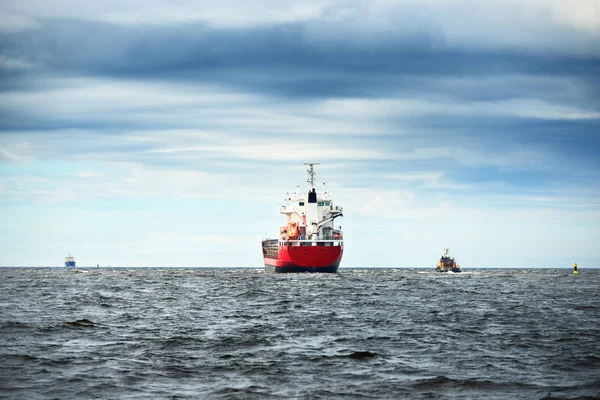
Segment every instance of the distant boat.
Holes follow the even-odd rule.
[[[74,257],[69,254],[69,256],[67,257],[65,257],[65,267],[72,267],[72,268],[76,267],[76,262]]]
[[[450,272],[457,273],[462,272],[460,268],[456,263],[455,259],[448,255],[450,249],[445,249],[445,253],[440,259],[436,268],[436,271],[441,272]]]

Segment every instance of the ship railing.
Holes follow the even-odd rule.
[[[343,239],[332,239],[310,240],[293,239],[287,240],[283,240],[283,239],[279,241],[292,246],[343,246]]]

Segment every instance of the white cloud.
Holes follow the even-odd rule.
[[[461,102],[457,99],[434,100],[414,98],[381,98],[375,99],[347,98],[341,99],[324,100],[322,108],[323,112],[326,116],[341,118],[378,120],[383,118],[420,116],[425,115],[453,115],[476,116],[512,116],[551,120],[573,120],[600,119],[600,112],[593,109],[587,109],[561,104],[553,104],[542,100],[525,98],[495,101],[479,101]]]
[[[35,107],[44,113],[52,115],[61,114],[75,115],[105,112],[129,112],[142,109],[158,110],[170,107],[197,107],[216,108],[226,106],[230,107],[253,103],[258,100],[252,96],[239,93],[231,93],[211,85],[165,84],[158,82],[143,82],[131,80],[85,79],[75,78],[43,80],[38,91],[5,91],[0,94],[0,106],[7,109],[21,109],[29,107]]]
[[[579,0],[575,2],[571,0],[556,0],[552,1],[546,0],[535,0],[531,2],[541,8],[551,7],[553,19],[568,26],[574,27],[579,30],[592,34],[600,35],[600,2],[597,0]]]
[[[0,69],[18,70],[21,69],[29,69],[33,67],[33,64],[27,61],[21,60],[23,59],[10,58],[4,55],[0,55]]]
[[[226,127],[229,131],[244,132],[277,133],[284,139],[302,134],[321,135],[325,134],[356,135],[372,129],[372,121],[349,121],[334,119],[329,115],[321,113],[317,105],[279,102],[275,102],[270,97],[249,94],[213,85],[187,83],[182,84],[145,81],[71,78],[41,80],[39,89],[35,91],[5,91],[0,94],[0,108],[17,112],[26,109],[41,118],[88,122],[92,120],[101,121],[106,124],[138,123],[177,126],[210,126],[213,132]],[[198,136],[199,130],[194,130],[194,136]]]
[[[209,145],[198,147],[168,148],[154,150],[152,152],[176,154],[174,158],[184,159],[197,158],[214,158],[219,159],[228,157],[247,160],[256,160],[289,161],[291,157],[298,160],[322,159],[333,160],[344,159],[357,160],[394,158],[393,154],[374,148],[357,148],[342,144],[321,145],[324,143],[310,143],[300,139],[278,140],[257,138],[249,140],[230,138],[221,145]]]
[[[6,8],[7,2],[0,4],[0,32],[11,33],[19,32],[25,30],[38,29],[40,25],[37,20],[38,15],[34,12],[29,12],[25,10],[19,10],[16,12],[12,12]]]
[[[436,195],[427,194],[412,190],[394,189],[382,189],[345,188],[337,190],[338,205],[342,205],[345,209],[347,216],[353,216],[354,221],[365,217],[378,218],[377,222],[368,219],[376,226],[381,223],[378,219],[389,219],[427,223],[444,221],[450,224],[457,224],[487,221],[498,223],[502,221],[519,221],[523,223],[600,223],[600,212],[596,211],[594,202],[587,202],[585,209],[574,209],[570,205],[581,202],[577,198],[559,193],[552,195],[524,196],[494,195],[493,199],[481,194],[468,199],[464,194],[451,194],[442,190]]]
[[[437,181],[443,176],[443,172],[412,172],[410,173],[389,173],[381,174],[380,177],[384,179],[389,179],[403,181],[427,181],[425,182],[433,181]]]
[[[15,163],[28,161],[30,159],[29,158],[22,155],[16,153],[5,148],[0,148],[0,163],[5,162]]]
[[[253,171],[232,173],[227,173],[180,169],[170,169],[146,167],[132,163],[104,162],[112,166],[110,171],[105,173],[82,171],[72,174],[36,175],[30,174],[0,176],[0,195],[3,201],[30,204],[65,204],[76,201],[81,202],[108,199],[144,199],[149,201],[158,198],[226,200],[239,200],[241,195],[245,200],[262,201],[269,201],[283,196],[283,189],[264,187],[265,176]],[[53,161],[46,161],[45,166],[52,167]],[[76,163],[72,166],[76,168]]]
[[[364,0],[366,1],[339,2],[329,8],[323,19],[312,25],[308,33],[310,40],[317,43],[326,40],[341,40],[352,38],[356,43],[377,45],[381,40],[395,39],[400,40],[408,36],[424,36],[429,38],[433,46],[490,50],[496,48],[524,49],[536,53],[545,53],[550,50],[573,54],[598,54],[598,33],[600,29],[597,0],[568,1],[564,0],[507,0],[474,1],[470,0],[428,0],[416,1]]]
[[[102,176],[102,174],[98,173],[91,172],[87,171],[83,171],[79,172],[75,175],[81,178],[97,178]]]
[[[149,0],[144,2],[108,0],[100,2],[22,0],[18,2],[5,2],[0,8],[0,29],[7,31],[38,28],[43,18],[93,20],[121,24],[169,25],[190,22],[200,22],[216,27],[253,27],[272,24],[303,22],[307,24],[306,39],[315,42],[338,40],[376,44],[379,40],[426,33],[442,46],[488,48],[504,46],[543,53],[549,49],[570,53],[598,54],[597,46],[600,29],[600,7],[597,0],[490,0],[484,1],[462,0],[360,0],[346,1],[342,0],[298,1],[258,0],[250,2],[235,0],[222,0],[218,2]]]
[[[326,8],[335,2],[327,1],[299,1],[283,2],[275,0],[258,0],[251,2],[235,0],[222,0],[218,2],[181,0],[177,1],[151,0],[142,2],[133,0],[129,1],[108,0],[101,2],[82,2],[71,0],[42,1],[38,0],[24,0],[10,4],[4,4],[3,9],[8,15],[1,19],[1,27],[5,30],[30,29],[37,27],[39,20],[47,18],[93,20],[121,24],[145,24],[156,25],[195,22],[203,22],[216,27],[247,27],[266,24],[304,21],[321,16]]]

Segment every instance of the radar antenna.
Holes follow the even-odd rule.
[[[307,182],[310,184],[310,188],[308,189],[313,189],[314,187],[314,181],[315,173],[313,167],[314,165],[318,165],[321,163],[305,163],[303,164],[308,166],[307,173],[308,171],[308,177]]]

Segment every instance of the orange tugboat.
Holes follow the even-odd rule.
[[[440,259],[436,268],[436,271],[441,272],[450,272],[457,273],[462,272],[460,268],[456,263],[455,259],[448,255],[450,249],[446,248],[445,253]]]
[[[281,273],[293,272],[330,273],[336,273],[342,258],[343,250],[343,234],[340,226],[335,224],[335,219],[342,216],[343,207],[335,206],[323,183],[323,193],[317,193],[315,189],[315,177],[314,166],[319,163],[305,163],[308,167],[308,192],[298,192],[286,196],[286,204],[280,207],[280,213],[285,216],[286,222],[279,230],[279,237],[275,239],[266,239],[262,241],[263,258],[266,271]]]

